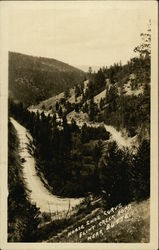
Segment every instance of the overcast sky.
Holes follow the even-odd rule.
[[[49,2],[49,9],[46,4],[36,6],[36,2],[34,2],[34,6],[29,2],[26,4],[27,8],[21,7],[12,8],[8,11],[9,15],[9,21],[8,25],[9,29],[9,50],[37,56],[41,56],[53,58],[63,61],[72,65],[82,67],[82,68],[90,66],[108,66],[116,62],[122,61],[122,63],[126,63],[128,59],[134,56],[133,50],[140,42],[140,33],[146,31],[147,24],[151,16],[150,2],[137,1],[122,1],[122,3],[118,2],[69,2]]]

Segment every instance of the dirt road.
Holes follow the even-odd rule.
[[[36,206],[39,207],[41,212],[54,212],[59,211],[59,212],[68,210],[69,205],[71,208],[80,203],[82,199],[66,198],[61,198],[54,195],[47,190],[44,186],[39,176],[38,177],[36,172],[35,165],[35,161],[34,157],[30,154],[28,150],[29,138],[33,138],[31,136],[26,129],[26,128],[21,125],[15,120],[11,117],[11,121],[15,128],[17,132],[20,142],[20,146],[19,151],[21,158],[24,158],[25,160],[23,163],[23,173],[26,184],[26,187],[31,191],[30,195],[30,199],[32,203],[36,203]]]

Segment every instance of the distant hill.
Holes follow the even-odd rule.
[[[85,74],[84,72],[74,67],[60,61],[53,59],[41,57],[36,57],[22,54],[13,52],[9,52],[9,96],[15,100],[23,102],[27,106],[38,103],[41,101],[58,94],[63,91],[67,89],[72,87],[78,83],[78,84],[84,80]]]

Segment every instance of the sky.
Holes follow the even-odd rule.
[[[54,58],[85,70],[90,66],[94,69],[101,66],[109,66],[120,61],[124,64],[131,58],[134,56],[133,50],[140,42],[140,33],[146,31],[148,22],[152,15],[150,2],[138,1],[130,1],[114,2],[116,1],[82,2],[63,2],[61,1],[49,2],[48,5],[44,2],[39,4],[35,1],[33,5],[30,1],[24,5],[20,4],[15,6],[11,6],[8,10],[8,42],[9,50],[30,55]]]

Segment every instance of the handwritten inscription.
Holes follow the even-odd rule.
[[[101,213],[96,214],[96,216],[92,217],[91,218],[87,220],[82,224],[70,231],[68,233],[67,237],[72,237],[76,235],[79,239],[80,240],[85,239],[86,241],[90,241],[99,237],[103,237],[105,232],[105,231],[109,230],[114,227],[118,224],[123,222],[123,221],[127,220],[132,217],[133,213],[131,205],[129,205],[123,208],[121,205],[122,204],[117,205],[119,206],[113,207],[109,210],[100,212]]]

